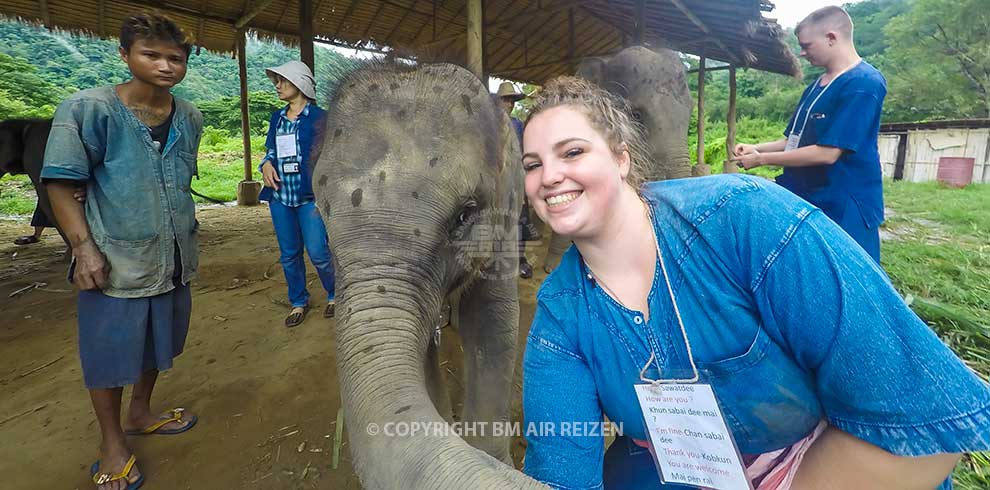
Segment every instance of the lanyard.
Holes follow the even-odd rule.
[[[839,77],[859,64],[862,60],[857,60],[856,62],[843,70],[835,76],[811,102],[808,106],[808,109],[804,116],[801,128],[796,134],[802,134],[813,107],[821,97]],[[794,130],[797,122],[797,116],[789,129],[788,134],[794,134]],[[799,118],[804,106],[803,101],[797,110],[797,115]],[[821,75],[815,82],[815,86],[819,85],[821,79]]]
[[[649,212],[650,216],[651,230],[653,233],[657,254],[668,291],[681,332],[686,346],[689,362],[691,366],[693,374],[693,378],[683,379],[662,379],[654,380],[646,378],[645,374],[650,365],[656,360],[656,354],[651,347],[650,358],[640,371],[640,379],[646,383],[654,384],[677,383],[695,383],[700,379],[697,368],[695,364],[689,339],[687,335],[671,284],[659,245],[654,222],[653,210],[648,203],[644,202]],[[600,281],[597,282],[614,295],[604,282]],[[587,267],[591,273],[590,278],[595,274],[585,262],[585,267]]]
[[[696,383],[700,379],[697,367],[694,360],[691,346],[675,297],[659,245],[652,208],[647,205],[650,211],[651,223],[651,228],[655,242],[657,254],[668,291],[674,310],[686,347],[689,361],[693,374],[692,378],[686,379],[662,379],[653,380],[646,377],[646,372],[651,364],[656,360],[656,354],[651,348],[651,354],[649,359],[640,372],[640,379],[645,382],[653,385],[664,384]],[[657,366],[659,372],[659,363]]]

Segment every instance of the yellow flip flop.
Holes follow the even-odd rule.
[[[127,463],[120,473],[113,475],[109,473],[99,473],[100,460],[96,461],[91,467],[90,471],[93,482],[97,485],[102,485],[119,480],[126,480],[136,462],[136,457],[132,454]],[[127,490],[136,490],[142,486],[144,482],[144,476],[142,473],[136,481],[128,483]]]
[[[163,419],[143,429],[130,429],[126,431],[126,435],[150,435],[154,434],[161,435],[172,435],[184,432],[192,428],[198,420],[198,417],[194,415],[188,419],[188,424],[174,429],[163,429],[164,426],[172,422],[177,422],[181,423],[185,420],[181,417],[185,409],[180,407],[171,409],[171,417]]]

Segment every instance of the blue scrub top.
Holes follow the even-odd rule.
[[[796,111],[791,117],[784,135],[788,137],[794,132],[801,132],[799,147],[818,144],[843,149],[842,155],[834,164],[795,168],[785,168],[777,183],[823,210],[825,214],[837,222],[842,219],[848,205],[851,201],[857,205],[867,227],[874,228],[883,222],[882,170],[878,150],[878,136],[882,104],[886,94],[886,82],[882,74],[867,62],[861,61],[858,65],[842,74],[825,90],[817,80],[806,88]],[[807,122],[802,128],[807,114]]]

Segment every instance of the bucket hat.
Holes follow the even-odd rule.
[[[276,67],[268,68],[265,71],[267,76],[275,83],[276,81],[275,74],[280,75],[291,83],[302,92],[304,96],[312,100],[316,100],[315,87],[315,80],[312,72],[306,64],[297,60],[293,60]]]

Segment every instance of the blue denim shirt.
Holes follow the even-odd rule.
[[[821,420],[898,455],[920,455],[990,449],[990,391],[904,303],[883,272],[855,242],[819,210],[775,184],[747,176],[715,176],[647,184],[643,194],[653,212],[656,235],[702,382],[712,384],[741,454],[754,455],[789,446],[810,433]],[[573,245],[541,287],[524,357],[523,398],[525,424],[599,422],[604,416],[622,425],[624,435],[647,440],[634,387],[640,380],[640,370],[654,351],[665,378],[691,378],[686,348],[658,260],[648,301],[650,319],[615,302],[590,276]],[[554,437],[528,433],[524,472],[559,489],[602,489],[603,437]],[[653,364],[645,376],[658,380],[659,372]]]
[[[198,223],[195,218],[195,206],[190,191],[191,178],[197,174],[197,155],[202,129],[202,114],[191,104],[176,98],[172,126],[163,152],[155,148],[147,127],[119,100],[113,85],[78,92],[62,102],[56,110],[45,153],[41,179],[65,179],[86,181],[87,197],[85,204],[86,219],[96,245],[106,256],[110,266],[109,285],[103,292],[112,297],[147,297],[167,292],[175,288],[171,279],[176,266],[174,246],[178,245],[182,271],[181,283],[187,284],[195,277],[198,266]]]
[[[295,201],[301,204],[315,200],[312,188],[312,176],[318,155],[318,151],[314,153],[322,142],[322,131],[324,127],[326,111],[313,103],[309,103],[296,119],[297,146],[300,159],[299,187],[295,194]],[[289,106],[287,106],[272,113],[265,145],[267,150],[266,155],[258,167],[259,172],[266,161],[271,160],[280,178],[285,178],[278,163],[276,140],[278,130]],[[266,201],[279,197],[274,190],[265,186],[259,194],[259,200]],[[291,202],[282,203],[291,206],[298,205]]]

